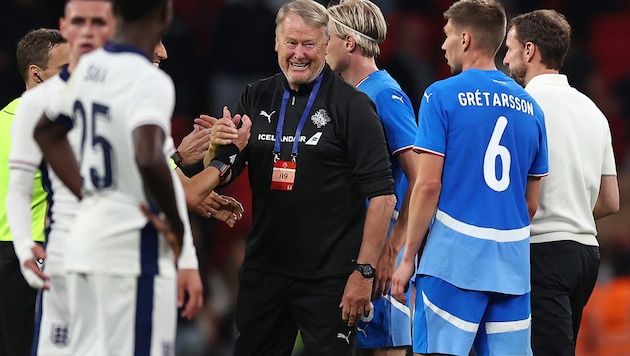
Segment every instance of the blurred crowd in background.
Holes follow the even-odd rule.
[[[177,101],[172,124],[175,143],[192,130],[193,119],[203,113],[219,117],[224,104],[234,108],[239,95],[248,83],[279,72],[274,46],[275,12],[285,0],[175,0],[174,7],[176,16],[172,26],[163,40],[168,52],[168,59],[160,65],[175,81]],[[630,0],[503,0],[509,17],[538,8],[553,8],[565,14],[573,28],[572,48],[561,72],[567,75],[571,84],[592,98],[609,119],[618,167],[621,196],[621,209],[619,213],[598,222],[602,259],[600,278],[602,284],[615,276],[613,260],[617,252],[630,250],[630,174],[630,35]],[[181,321],[178,338],[178,355],[230,355],[234,330],[231,315],[236,296],[237,272],[243,257],[244,242],[251,223],[251,203],[246,173],[242,175],[233,183],[219,192],[238,198],[247,210],[244,219],[231,229],[219,221],[194,216],[192,221],[206,294],[205,308],[193,322]],[[388,70],[410,97],[417,112],[425,88],[433,81],[451,76],[441,46],[444,37],[442,13],[452,4],[452,0],[372,0],[381,7],[389,26],[387,39],[381,46],[381,54],[377,59],[378,66]],[[15,58],[15,44],[28,30],[43,27],[58,28],[58,19],[63,13],[64,0],[2,0],[0,7],[0,102],[4,105],[23,92],[25,86],[18,73]],[[497,56],[499,69],[505,69],[501,62],[505,50],[501,50]]]

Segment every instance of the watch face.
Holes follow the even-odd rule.
[[[373,278],[375,275],[375,269],[372,265],[368,264],[362,264],[357,267],[359,267],[358,269],[361,273],[363,277],[368,278]]]

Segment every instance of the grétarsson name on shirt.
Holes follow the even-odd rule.
[[[472,92],[459,92],[457,95],[460,106],[480,106],[505,107],[528,114],[532,116],[534,115],[534,107],[532,102],[506,93],[484,92],[479,90]]]

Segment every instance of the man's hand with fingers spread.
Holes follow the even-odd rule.
[[[213,191],[193,210],[200,215],[207,218],[211,217],[224,222],[230,227],[233,227],[238,220],[242,219],[244,211],[242,204],[234,198],[229,196],[220,195]]]
[[[196,163],[202,160],[206,154],[211,138],[211,128],[205,128],[198,125],[195,125],[192,132],[185,136],[178,147],[177,151],[181,158],[181,165],[188,166]]]
[[[220,204],[218,208],[214,209],[212,213],[212,217],[220,221],[225,222],[231,229],[237,221],[242,219],[244,211],[244,209],[242,205],[239,201],[232,197],[217,194],[216,201]]]
[[[200,116],[194,119],[194,122],[195,126],[198,126],[205,129],[212,129],[217,120],[217,118],[207,115],[201,114]]]
[[[194,121],[195,126],[206,129],[212,129],[218,119],[215,117],[208,115],[202,114],[198,116],[200,117],[195,118]],[[230,118],[231,120],[231,115],[227,106],[224,106],[222,110],[222,118]]]

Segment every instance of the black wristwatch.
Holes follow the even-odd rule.
[[[217,168],[219,172],[220,181],[222,184],[226,178],[227,180],[227,174],[230,170],[231,166],[220,161],[215,159],[214,159],[210,161],[206,167],[213,167]]]
[[[177,150],[172,154],[171,158],[175,163],[177,166],[181,168],[182,167],[183,159],[178,151]]]
[[[376,268],[370,264],[361,264],[357,263],[355,267],[355,270],[359,271],[364,278],[375,278]]]

